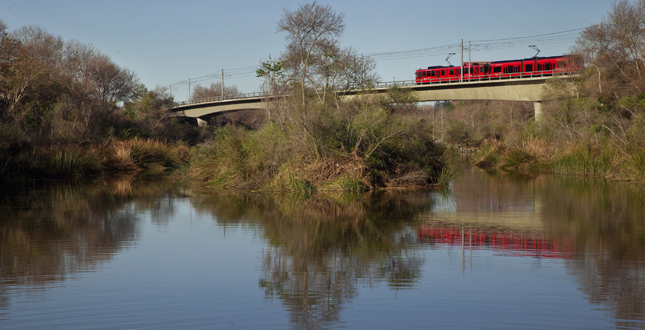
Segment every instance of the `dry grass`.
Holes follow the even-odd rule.
[[[155,140],[134,138],[136,139],[112,142],[106,147],[100,150],[103,156],[102,162],[107,170],[119,172],[138,171],[147,171],[157,173],[176,168],[188,162],[189,158],[189,148],[184,145],[170,145]]]
[[[529,139],[522,142],[521,149],[528,153],[540,162],[548,162],[552,161],[554,154],[555,147],[549,146],[545,140],[533,137],[529,137]]]
[[[367,165],[363,159],[354,155],[342,158],[330,158],[324,161],[318,162],[311,165],[304,170],[304,177],[315,186],[319,187],[323,190],[353,191],[358,189],[362,190],[372,188],[372,186],[367,175]]]

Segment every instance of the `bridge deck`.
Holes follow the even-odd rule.
[[[376,93],[386,93],[393,87],[409,88],[415,92],[415,96],[421,101],[464,100],[494,100],[527,101],[538,102],[544,100],[543,87],[547,79],[554,77],[550,75],[531,74],[524,77],[508,78],[483,79],[466,81],[455,80],[448,82],[418,85],[414,80],[386,82],[381,82],[369,91]],[[252,93],[233,98],[223,99],[219,97],[195,100],[188,102],[177,103],[171,110],[177,115],[198,118],[224,112],[251,109],[263,109],[266,101],[279,96],[265,96],[260,93]],[[358,94],[363,94],[365,90],[347,90],[339,93],[346,97],[351,98]]]

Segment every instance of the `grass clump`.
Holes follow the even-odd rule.
[[[115,141],[107,145],[89,145],[85,146],[67,145],[32,146],[27,144],[11,146],[0,151],[0,176],[4,179],[10,179],[15,176],[27,178],[42,178],[73,179],[98,175],[105,173],[116,173],[131,172],[145,174],[158,174],[178,168],[188,163],[188,147],[181,144],[172,145],[150,140],[133,139],[128,141]]]
[[[88,175],[99,173],[102,169],[100,160],[96,152],[90,148],[74,146],[47,146],[45,147],[38,147],[10,148],[1,152],[3,156],[4,161],[0,169],[0,174],[5,178],[9,178],[12,176],[21,176],[37,178],[76,178]]]
[[[504,146],[500,144],[495,141],[490,143],[486,143],[482,144],[475,154],[473,160],[474,165],[481,168],[495,168],[499,165],[501,156],[504,150]]]
[[[610,174],[613,167],[616,154],[614,150],[607,148],[595,148],[584,145],[575,145],[568,150],[562,153],[552,164],[553,171],[556,173],[571,175],[596,176],[606,176]]]
[[[295,170],[295,167],[288,164],[284,164],[267,184],[265,187],[272,191],[282,195],[301,195],[304,197],[310,197],[313,193],[313,187],[310,181],[307,180],[299,171]]]

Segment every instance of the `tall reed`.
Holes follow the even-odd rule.
[[[551,164],[553,172],[561,174],[570,175],[597,176],[605,176],[609,174],[613,167],[616,155],[616,151],[607,147],[598,147],[594,148],[583,144],[579,144],[572,147],[554,160]]]
[[[101,162],[95,151],[86,147],[68,146],[64,147],[60,146],[49,146],[47,147],[36,147],[14,153],[6,152],[4,157],[6,157],[0,170],[0,174],[5,177],[9,177],[15,175],[20,175],[40,178],[53,177],[78,177],[97,173],[101,171]]]

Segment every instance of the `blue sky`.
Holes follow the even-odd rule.
[[[284,35],[276,33],[276,26],[285,8],[295,10],[303,1],[263,0],[213,1],[191,0],[112,0],[108,1],[54,0],[3,0],[0,4],[0,17],[12,30],[30,24],[40,25],[51,33],[92,45],[121,66],[133,70],[148,88],[172,85],[176,100],[187,99],[188,84],[177,84],[190,78],[204,85],[219,81],[221,69],[225,69],[225,85],[237,85],[242,92],[257,92],[262,81],[253,74],[254,67],[269,58],[278,56],[285,46]],[[340,43],[366,55],[399,52],[393,56],[377,56],[377,71],[384,81],[413,79],[415,69],[432,65],[446,65],[446,58],[451,51],[458,54],[449,59],[452,64],[459,65],[459,49],[445,49],[436,47],[470,41],[479,41],[471,54],[472,60],[497,60],[530,57],[536,53],[525,44],[510,39],[505,47],[486,47],[490,42],[481,41],[540,36],[523,40],[534,42],[541,51],[539,56],[553,56],[568,52],[579,29],[599,23],[611,8],[613,0],[456,0],[448,1],[374,0],[370,1],[331,0],[317,2],[345,14],[346,29]],[[417,55],[407,51],[435,48]],[[562,40],[555,42],[549,38],[550,34]],[[564,30],[572,33],[556,34]]]

